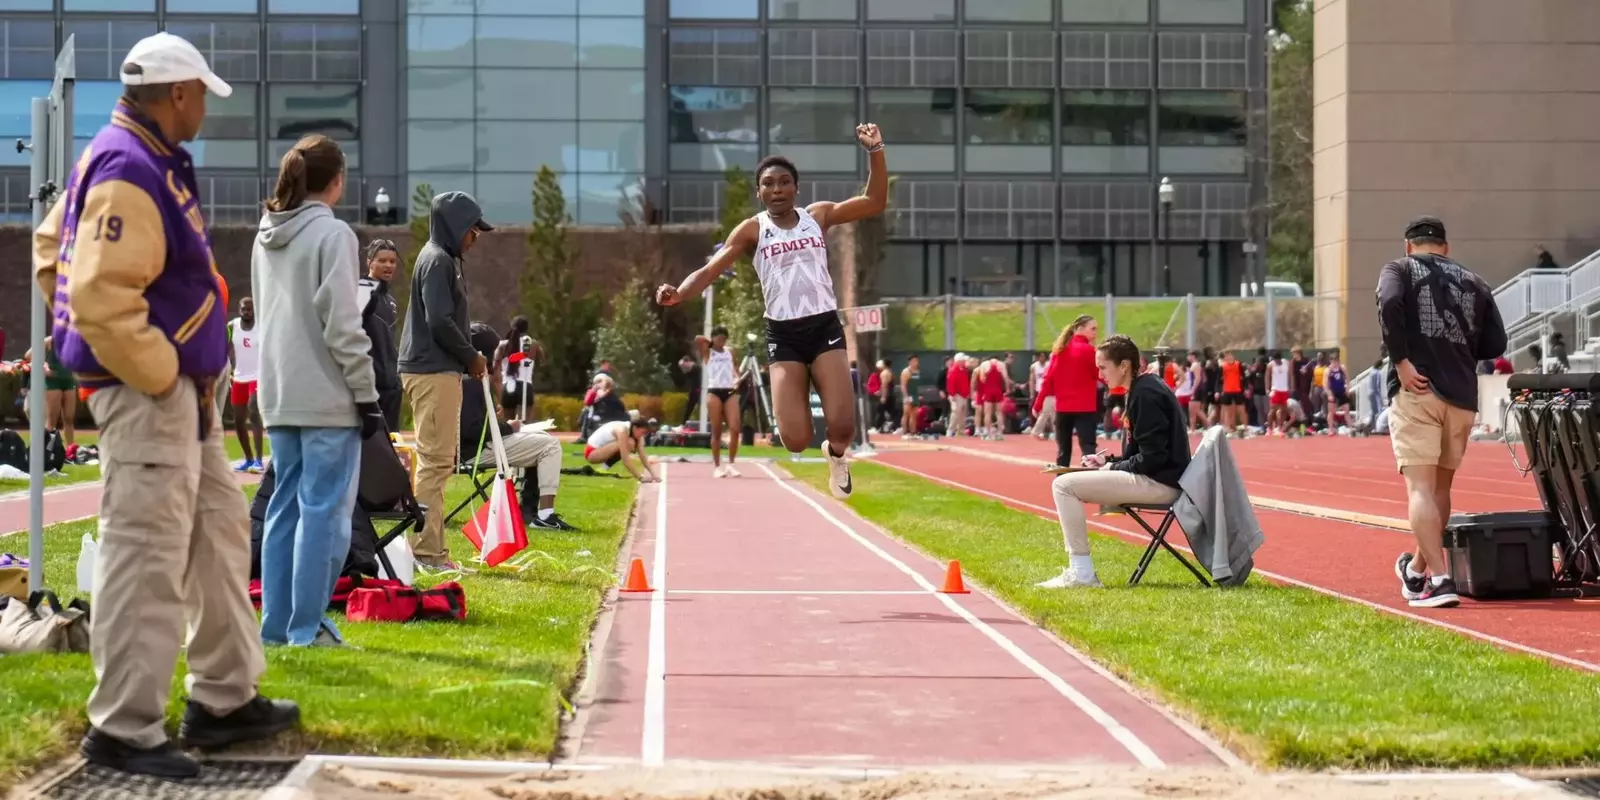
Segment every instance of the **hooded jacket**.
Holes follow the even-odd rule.
[[[482,219],[482,209],[471,196],[461,192],[445,192],[433,198],[428,242],[421,249],[414,265],[409,302],[399,350],[399,372],[403,374],[465,373],[476,352],[469,340],[470,319],[466,289],[462,269],[461,243],[468,231]]]
[[[355,232],[323,203],[309,201],[294,210],[264,214],[252,250],[252,286],[261,346],[258,403],[265,426],[328,427],[360,427],[356,404],[378,400],[368,335],[363,330],[357,296],[359,245]]]
[[[380,394],[390,391],[400,391],[401,386],[397,371],[398,356],[395,342],[394,327],[398,319],[397,303],[390,290],[390,282],[365,276],[358,282],[358,300],[362,309],[362,325],[372,344],[371,354],[377,386]]]

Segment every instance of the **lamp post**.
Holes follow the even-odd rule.
[[[385,188],[380,186],[378,189],[374,199],[374,204],[378,223],[390,223],[389,214],[392,208],[391,199]]]
[[[1162,273],[1162,292],[1163,296],[1171,295],[1170,278],[1170,215],[1174,201],[1175,189],[1169,177],[1163,177],[1158,188],[1158,195],[1161,212],[1161,240],[1163,248]]]

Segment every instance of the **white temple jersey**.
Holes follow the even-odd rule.
[[[720,351],[714,348],[710,348],[705,367],[705,384],[707,389],[732,389],[735,385],[734,368],[731,351],[724,349]]]
[[[793,229],[785,230],[777,226],[765,210],[758,215],[760,231],[753,261],[764,293],[767,318],[775,320],[791,320],[837,310],[837,303],[828,264],[827,243],[819,224],[802,208],[795,208],[799,221]]]

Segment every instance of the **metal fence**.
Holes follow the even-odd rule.
[[[1336,348],[1342,302],[1339,298],[1205,297],[1190,295],[1175,298],[1095,297],[1037,297],[977,298],[949,296],[926,298],[884,298],[888,307],[887,329],[882,335],[881,348],[900,351],[926,350],[967,351],[1048,350],[1058,335],[1081,314],[1096,318],[1101,338],[1116,332],[1131,336],[1141,348],[1203,349],[1306,348]]]

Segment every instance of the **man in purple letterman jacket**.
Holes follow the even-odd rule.
[[[266,667],[254,613],[247,594],[250,551],[249,512],[229,465],[211,389],[227,362],[227,286],[216,270],[190,156],[179,144],[196,138],[206,113],[207,90],[223,98],[232,93],[191,43],[164,31],[135,43],[120,69],[125,95],[76,163],[61,197],[35,235],[35,277],[53,306],[55,351],[85,389],[100,430],[103,484],[90,649],[98,682],[88,700],[89,730],[79,749],[90,764],[177,779],[199,774],[198,762],[174,746],[163,725],[179,648],[186,648],[188,700],[178,734],[187,747],[211,748],[269,737],[297,725],[300,711],[294,703],[265,699],[256,686]]]

